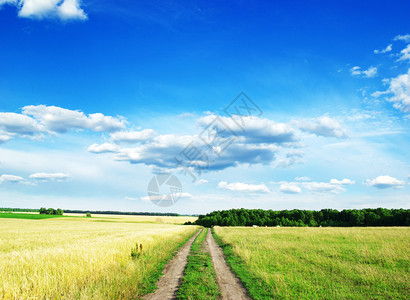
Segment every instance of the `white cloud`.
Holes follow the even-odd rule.
[[[399,59],[398,60],[398,61],[409,60],[410,60],[410,44],[408,45],[407,46],[407,47],[400,51],[401,55]]]
[[[350,179],[344,178],[346,179],[339,180],[335,179],[331,179],[330,182],[331,184],[342,185],[351,185],[355,184],[355,181]]]
[[[30,175],[29,177],[38,180],[46,181],[53,180],[62,181],[68,179],[69,177],[69,175],[64,173],[46,173],[42,172],[44,173],[35,173]]]
[[[386,175],[384,176],[379,176],[372,180],[368,179],[365,182],[366,185],[378,188],[378,189],[395,188],[401,188],[404,186],[405,182],[397,179],[393,177]]]
[[[377,54],[382,53],[380,54],[390,52],[392,49],[392,44],[389,44],[387,47],[381,50],[374,50],[374,53]]]
[[[208,180],[204,179],[201,179],[197,181],[194,183],[197,185],[202,185],[208,183]]]
[[[36,106],[24,106],[21,114],[17,113],[4,112],[0,112],[0,143],[3,143],[13,138],[29,138],[34,139],[43,138],[45,134],[51,134],[64,133],[71,130],[91,130],[97,132],[112,132],[122,130],[126,127],[126,121],[122,118],[118,118],[97,113],[86,115],[83,112],[66,109],[60,107],[40,105]]]
[[[406,113],[410,113],[410,67],[407,74],[402,74],[398,76],[387,81],[389,88],[385,91],[378,91],[373,93],[372,96],[377,97],[381,95],[387,94],[391,94],[393,96],[386,98],[387,100],[394,103],[393,106],[401,111]]]
[[[276,165],[276,167],[287,168],[292,166],[295,164],[300,164],[304,162],[303,157],[304,157],[304,153],[300,151],[296,150],[292,150],[288,153],[287,153],[285,158],[279,159]]]
[[[46,131],[45,130],[44,126],[40,125],[36,120],[26,115],[14,113],[0,112],[0,130],[2,130],[6,133],[12,136],[15,134],[18,134],[27,136],[31,136],[38,133]]]
[[[345,191],[345,189],[338,184],[335,184],[323,182],[302,182],[303,186],[307,189],[314,192],[327,193],[332,193],[336,194]]]
[[[109,143],[105,143],[101,144],[100,145],[95,143],[95,144],[92,145],[88,147],[87,151],[91,152],[92,153],[102,153],[115,152],[119,150],[119,148],[117,145]]]
[[[322,116],[313,121],[293,121],[294,124],[300,129],[307,132],[312,133],[318,136],[331,137],[343,138],[347,136],[347,130],[341,126],[341,125],[336,119],[326,116]]]
[[[83,9],[80,6],[80,0],[0,0],[0,6],[4,4],[8,4],[16,6],[19,9],[18,16],[28,18],[34,18],[38,19],[49,18],[53,18],[57,17],[63,20],[86,20],[87,16]]]
[[[350,71],[353,76],[363,77],[368,78],[372,78],[376,76],[377,74],[377,68],[372,66],[370,67],[366,70],[360,70],[362,69],[358,66],[356,66],[352,68],[351,67]]]
[[[29,105],[31,106],[24,106],[22,110],[23,114],[31,116],[34,118],[47,129],[53,132],[63,133],[73,129],[89,129],[93,131],[100,132],[104,131],[111,132],[123,129],[125,128],[125,121],[114,117],[104,115],[100,113],[96,113],[87,115],[80,111],[67,109],[54,106],[37,105],[37,106]]]
[[[57,7],[57,12],[61,19],[65,20],[70,19],[74,19],[85,20],[87,19],[87,15],[85,14],[84,10],[80,8],[80,5],[78,0],[65,0],[62,4]]]
[[[151,129],[145,129],[141,131],[122,131],[116,132],[111,134],[111,140],[116,143],[134,143],[146,141],[152,138],[158,134],[153,130]]]
[[[169,169],[174,169],[182,166],[202,171],[220,170],[236,166],[240,164],[268,164],[274,161],[278,147],[274,145],[258,144],[250,144],[238,142],[234,142],[222,151],[209,148],[198,136],[182,136],[174,134],[169,134],[165,135],[158,135],[151,140],[141,145],[131,148],[120,148],[114,157],[115,160],[122,161],[127,161],[131,163],[139,163],[158,168],[162,171]]]
[[[310,181],[311,179],[311,178],[303,176],[301,177],[296,177],[295,180],[298,181]]]
[[[205,128],[209,125],[213,124],[208,130],[216,129],[220,132],[225,131],[225,134],[230,134],[230,130],[240,137],[242,137],[246,143],[258,143],[281,144],[292,143],[296,141],[294,129],[285,123],[278,123],[265,118],[251,117],[242,117],[243,124],[243,128],[239,127],[233,118],[213,115],[212,114],[198,119],[198,124]]]
[[[242,183],[240,182],[232,183],[228,183],[224,181],[222,181],[218,183],[218,187],[224,189],[233,191],[248,192],[256,192],[269,193],[270,191],[267,187],[267,186],[263,184],[259,185]]]
[[[284,193],[293,194],[301,193],[301,188],[298,186],[294,184],[290,183],[284,183],[280,185],[279,191]]]
[[[410,34],[405,34],[407,35],[398,35],[393,39],[396,40],[400,40],[406,42],[410,42]]]
[[[19,182],[24,180],[24,178],[19,176],[4,174],[0,176],[0,184],[4,182],[10,182],[14,183]]]

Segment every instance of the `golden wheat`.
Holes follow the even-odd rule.
[[[65,298],[98,299],[121,298],[136,298],[143,293],[149,279],[155,272],[161,262],[170,258],[178,245],[185,240],[196,230],[197,226],[182,226],[176,225],[132,223],[126,222],[97,222],[93,219],[81,218],[59,218],[43,220],[0,219],[0,297],[10,299],[45,298]],[[136,259],[131,258],[131,249],[137,244],[143,244],[144,253]]]

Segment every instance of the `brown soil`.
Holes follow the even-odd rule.
[[[207,249],[210,253],[213,264],[217,275],[217,279],[220,290],[222,294],[222,299],[237,300],[246,299],[250,299],[247,295],[246,291],[242,285],[239,280],[232,272],[230,268],[227,264],[224,257],[222,250],[216,242],[209,228],[206,240],[206,245]]]

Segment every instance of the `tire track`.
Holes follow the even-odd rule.
[[[247,295],[247,293],[237,277],[233,274],[231,270],[227,264],[223,254],[222,250],[216,242],[212,235],[211,230],[208,230],[206,241],[206,247],[210,254],[217,275],[217,279],[220,290],[222,294],[222,299],[237,300],[250,299]]]
[[[199,234],[202,230],[201,228],[195,235],[191,237],[185,245],[179,250],[175,256],[165,267],[163,271],[163,276],[159,280],[157,284],[158,289],[154,292],[143,297],[143,299],[150,300],[156,300],[175,299],[175,294],[178,288],[179,284],[187,263],[187,258],[191,247],[195,239]]]

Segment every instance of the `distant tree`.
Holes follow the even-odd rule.
[[[55,212],[56,215],[63,215],[63,213],[64,213],[62,209],[58,208]]]
[[[52,208],[48,208],[47,210],[47,214],[50,215],[54,215],[55,214],[55,210]]]
[[[87,212],[86,215],[86,217],[91,217],[91,213],[89,212]]]
[[[39,213],[42,214],[47,214],[47,209],[45,207],[41,207]]]

